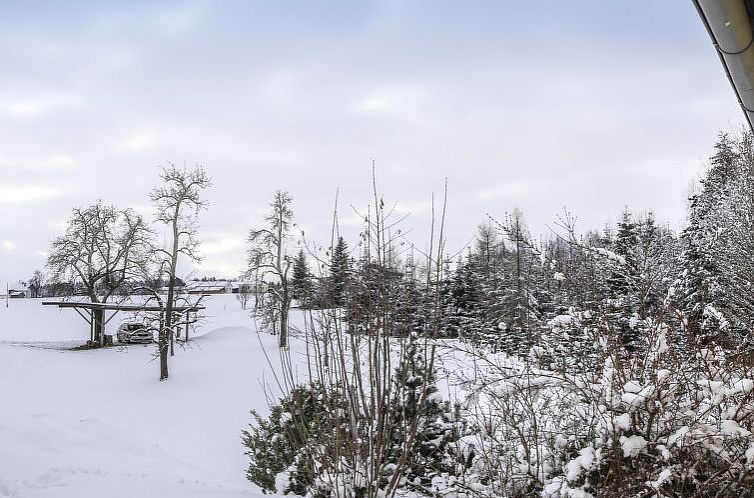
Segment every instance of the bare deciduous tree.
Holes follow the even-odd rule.
[[[81,285],[85,293],[93,303],[105,303],[118,290],[123,288],[131,281],[139,279],[145,275],[150,255],[150,238],[152,234],[141,216],[128,209],[121,210],[100,201],[88,207],[74,209],[66,227],[64,234],[53,240],[47,264],[51,271],[54,280],[75,282]],[[104,310],[94,310],[94,341],[103,345]]]
[[[288,317],[291,301],[291,294],[289,274],[292,264],[292,259],[286,252],[286,244],[293,221],[293,212],[291,208],[292,199],[289,193],[277,190],[270,205],[272,211],[264,220],[269,224],[266,228],[250,230],[249,239],[250,244],[249,255],[250,274],[257,274],[261,280],[272,277],[273,281],[269,287],[262,311],[271,311],[280,336],[279,341],[280,347],[287,347]]]
[[[240,303],[243,310],[247,309],[248,302],[251,298],[254,291],[254,288],[252,284],[245,283],[241,283],[238,287],[237,299]]]
[[[166,380],[169,374],[168,367],[168,352],[174,336],[174,317],[176,273],[179,257],[183,256],[193,261],[201,260],[197,252],[199,242],[197,238],[198,226],[197,220],[199,211],[206,208],[206,202],[202,197],[201,192],[212,185],[212,180],[199,164],[192,169],[180,168],[169,162],[160,175],[163,184],[154,188],[149,195],[156,208],[155,220],[168,226],[171,238],[168,247],[156,250],[161,256],[159,263],[159,274],[167,277],[168,285],[168,292],[165,304],[165,318],[160,328],[158,342],[160,361],[160,380]]]
[[[44,275],[41,270],[34,270],[33,274],[28,283],[28,287],[31,294],[30,297],[34,298],[38,298],[41,294],[41,290],[44,283]]]

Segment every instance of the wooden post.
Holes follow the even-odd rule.
[[[176,332],[174,329],[175,325],[173,325],[169,331],[169,342],[170,356],[174,356],[174,343]],[[175,319],[176,314],[171,312],[171,317],[172,319],[170,323],[175,324],[179,321]],[[180,324],[178,323],[178,327],[177,331],[180,332]]]

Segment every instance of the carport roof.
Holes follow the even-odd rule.
[[[41,305],[57,306],[61,308],[70,308],[87,309],[91,310],[98,309],[112,311],[135,311],[158,312],[165,311],[165,307],[150,305],[136,305],[130,304],[108,303],[78,302],[76,301],[44,301]],[[203,306],[193,305],[195,306],[173,306],[173,311],[179,313],[188,311],[195,312],[206,308]]]

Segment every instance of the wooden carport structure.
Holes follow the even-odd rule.
[[[74,301],[44,301],[40,304],[48,306],[56,306],[61,309],[64,308],[70,308],[77,312],[90,326],[90,343],[94,343],[95,317],[97,311],[102,312],[100,316],[106,316],[105,311],[113,311],[113,313],[101,323],[101,336],[104,344],[105,338],[105,327],[120,311],[129,312],[150,312],[164,314],[166,311],[165,306],[111,303],[80,302]],[[194,305],[189,306],[173,306],[172,310],[174,314],[182,315],[186,314],[185,327],[185,339],[189,340],[189,326],[191,313],[197,313],[205,308],[204,306]]]

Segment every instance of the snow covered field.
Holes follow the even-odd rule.
[[[83,343],[88,337],[88,326],[73,310],[42,306],[39,300],[15,300],[0,309],[0,497],[165,497],[253,496],[259,493],[243,476],[248,462],[240,442],[240,432],[250,422],[249,410],[268,411],[260,382],[272,374],[261,345],[276,359],[276,337],[254,332],[252,321],[232,295],[222,295],[207,302],[206,320],[187,350],[178,348],[170,363],[171,375],[168,382],[158,382],[159,368],[153,357],[155,345],[73,352],[59,347]],[[119,322],[119,316],[108,327],[112,332]]]

